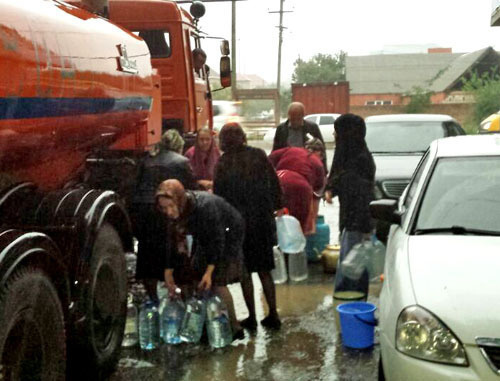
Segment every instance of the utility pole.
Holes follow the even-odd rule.
[[[280,0],[280,8],[279,12],[272,11],[268,13],[280,13],[280,20],[278,28],[279,28],[279,35],[278,56],[277,79],[277,90],[278,94],[275,109],[275,115],[277,111],[277,115],[275,117],[276,123],[279,123],[280,118],[281,102],[281,97],[280,93],[281,85],[281,58],[283,38],[283,30],[287,28],[283,26],[283,13],[290,13],[293,11],[284,11],[283,8],[284,4],[284,0]]]
[[[236,57],[236,0],[232,0],[232,36],[231,59],[232,63],[231,82],[231,92],[232,100],[237,100],[237,88]]]

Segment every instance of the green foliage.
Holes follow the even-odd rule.
[[[291,87],[286,88],[282,87],[281,89],[280,96],[280,113],[282,117],[286,117],[287,115],[288,108],[291,102],[292,102],[292,98]]]
[[[480,75],[476,72],[472,73],[468,79],[462,79],[464,91],[470,92],[474,95],[475,103],[473,114],[469,123],[473,125],[475,130],[476,130],[482,120],[494,113],[500,110],[500,75],[497,67],[496,67]]]
[[[421,113],[425,112],[428,107],[430,106],[431,102],[431,98],[432,92],[424,89],[420,87],[413,87],[411,91],[407,96],[410,98],[410,102],[406,105],[405,110],[406,113]]]
[[[295,83],[303,83],[332,82],[345,80],[345,62],[347,54],[346,52],[341,51],[334,55],[318,53],[306,62],[299,57],[294,63],[295,68],[292,77],[292,81]]]

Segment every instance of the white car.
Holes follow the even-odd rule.
[[[374,217],[393,223],[389,233],[384,272],[385,278],[380,297],[379,317],[381,357],[379,378],[390,380],[500,380],[500,157],[500,136],[495,135],[453,137],[434,141],[420,162],[409,185],[399,200],[380,200],[372,202],[371,210]]]
[[[241,121],[240,114],[241,102],[227,101],[216,101],[218,100],[212,102],[213,112],[213,130],[219,133],[221,129],[226,123],[235,122],[240,123]]]
[[[303,118],[310,122],[316,123],[319,127],[322,136],[325,143],[334,143],[335,139],[333,134],[334,132],[334,121],[342,114],[313,114],[307,115]],[[263,139],[264,141],[273,142],[276,128],[272,128],[268,130]]]

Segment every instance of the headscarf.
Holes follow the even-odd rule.
[[[199,131],[194,146],[190,155],[186,154],[189,158],[191,166],[193,170],[195,178],[198,180],[213,180],[214,172],[215,167],[221,155],[209,128],[204,128]],[[211,144],[207,152],[202,151],[199,146],[198,140],[198,136],[200,132],[208,132],[211,137]]]
[[[176,152],[180,154],[182,153],[184,145],[184,140],[176,129],[169,129],[162,136],[160,145],[164,149]]]
[[[156,191],[155,196],[156,202],[159,197],[164,197],[172,199],[178,207],[181,213],[184,208],[186,200],[186,194],[185,189],[181,182],[175,179],[171,179],[161,182]]]
[[[349,114],[344,114],[335,120],[334,125],[336,136],[336,145],[332,167],[332,171],[338,175],[349,168],[353,163],[355,159],[363,153],[368,153],[371,158],[368,148],[365,141],[366,127],[364,120],[359,115]]]
[[[246,136],[240,124],[234,122],[228,123],[223,126],[220,132],[219,138],[221,150],[225,152],[238,151],[242,149],[246,144]]]

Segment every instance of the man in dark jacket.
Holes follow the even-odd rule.
[[[308,121],[304,119],[305,111],[304,105],[299,102],[292,102],[288,109],[288,119],[277,127],[273,143],[272,151],[291,146],[292,147],[300,147],[304,148],[307,140],[307,134],[310,134],[312,137],[320,139],[324,145],[324,141],[319,128],[317,124]],[[327,170],[326,159],[323,160],[325,171]]]

